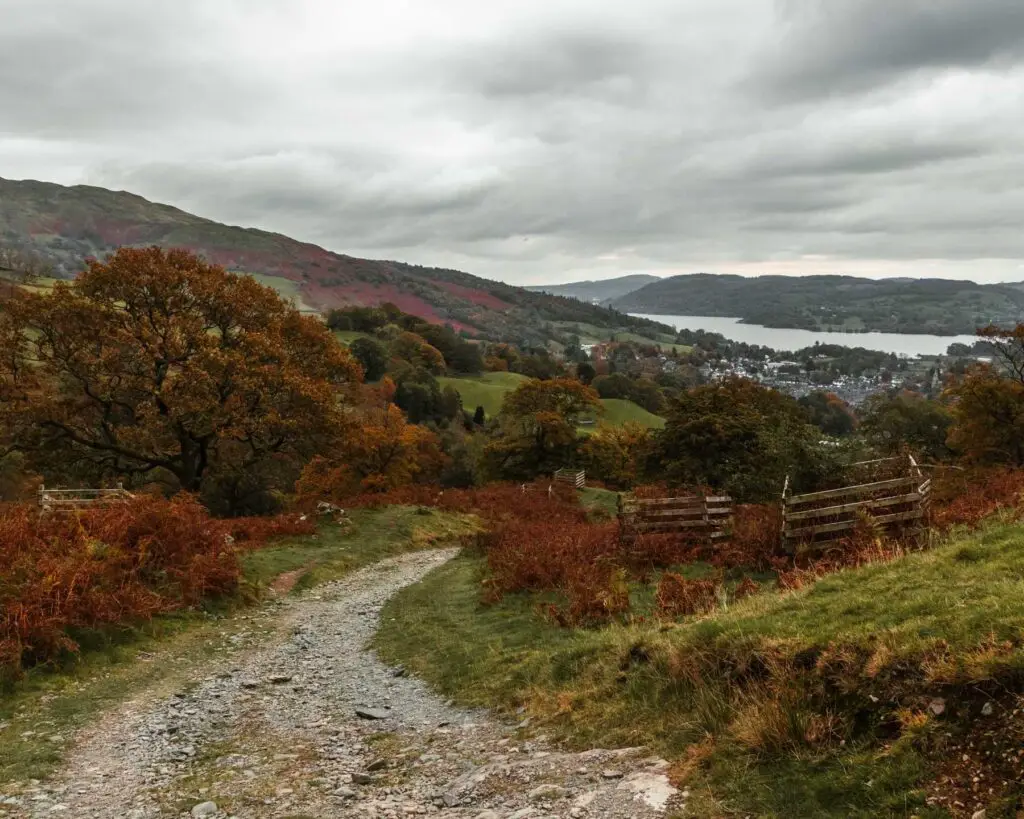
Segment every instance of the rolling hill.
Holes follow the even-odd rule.
[[[847,276],[765,276],[749,278],[734,275],[696,274],[660,279],[610,302],[614,308],[629,312],[666,315],[736,316],[745,322],[779,328],[799,328],[813,330],[875,331],[910,333],[973,334],[977,328],[991,323],[1012,326],[1024,319],[1024,283],[983,285],[974,282],[937,279],[866,279]]]
[[[634,274],[605,280],[576,282],[563,284],[533,286],[525,288],[532,291],[575,298],[587,302],[605,304],[624,296],[654,282],[660,281],[660,277],[644,274]]]
[[[437,322],[444,322],[473,336],[530,345],[565,340],[565,333],[554,323],[571,321],[636,332],[671,332],[669,328],[572,299],[534,292],[453,270],[422,267],[401,262],[361,259],[333,252],[274,233],[225,225],[129,193],[88,186],[67,187],[44,182],[0,180],[0,245],[33,253],[51,264],[57,277],[73,278],[88,257],[101,258],[118,247],[158,245],[189,248],[231,271],[251,274],[310,311],[355,304],[373,305],[391,301],[404,311]]]

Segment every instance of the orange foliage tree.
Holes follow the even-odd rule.
[[[524,383],[506,397],[499,416],[500,424],[495,438],[487,446],[486,457],[492,470],[505,477],[528,478],[566,465],[573,458],[577,441],[576,427],[583,414],[600,414],[603,410],[597,392],[572,378],[531,380]]]
[[[628,488],[637,483],[644,468],[644,462],[652,447],[653,437],[651,430],[639,423],[631,421],[618,427],[605,423],[600,424],[594,432],[587,437],[581,446],[580,456],[590,474],[618,488]]]
[[[1014,378],[1001,377],[992,367],[982,366],[973,369],[958,383],[948,390],[948,395],[953,399],[952,412],[954,423],[949,435],[949,444],[967,459],[980,464],[1002,464],[1019,467],[1024,465],[1024,383]]]
[[[391,352],[393,357],[409,362],[434,374],[439,374],[445,372],[445,361],[441,352],[416,333],[408,332],[402,332],[391,344]]]
[[[334,440],[345,426],[347,395],[360,378],[359,367],[319,320],[302,316],[275,292],[249,277],[233,275],[185,250],[122,248],[105,262],[93,261],[73,283],[58,283],[49,294],[20,294],[8,302],[0,318],[0,425],[5,449],[20,451],[48,466],[75,469],[95,480],[118,474],[140,482],[158,480],[172,487],[199,492],[211,474],[228,467],[243,472],[260,469],[269,462],[299,465]]]
[[[370,407],[359,413],[358,434],[347,436],[339,442],[329,457],[317,456],[305,468],[296,488],[300,497],[308,501],[324,498],[342,499],[362,492],[382,492],[416,482],[428,482],[437,478],[445,462],[437,435],[424,427],[409,423],[400,409],[392,403],[384,407]]]

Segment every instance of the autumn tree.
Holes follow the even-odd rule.
[[[580,459],[590,475],[606,482],[616,488],[627,489],[640,481],[653,441],[651,429],[631,420],[617,427],[603,422],[585,439],[580,448]]]
[[[879,393],[869,397],[860,408],[860,430],[869,444],[881,454],[896,455],[907,449],[927,460],[946,460],[951,454],[947,441],[954,417],[948,408],[941,402],[929,399],[919,393],[906,391],[893,394]]]
[[[391,355],[395,358],[405,361],[416,367],[424,369],[433,374],[439,374],[445,372],[445,361],[443,355],[434,347],[417,334],[410,332],[402,332],[391,344]]]
[[[418,481],[429,482],[438,478],[446,462],[437,436],[424,427],[409,423],[399,407],[391,404],[382,408],[367,408],[356,413],[359,434],[347,436],[327,455],[315,457],[306,467],[296,486],[298,494],[305,499],[332,498],[338,500],[362,492],[382,492]]]
[[[388,349],[378,341],[369,337],[362,337],[354,340],[349,347],[351,353],[359,363],[363,370],[365,381],[378,381],[388,369],[389,355]]]
[[[136,482],[161,481],[170,487],[201,492],[212,474],[244,473],[286,465],[295,470],[314,453],[330,447],[346,427],[346,398],[360,376],[358,366],[321,321],[303,316],[274,292],[249,277],[232,275],[185,250],[121,248],[105,262],[91,261],[75,282],[57,283],[49,294],[21,294],[8,302],[0,318],[0,420],[6,449],[22,452],[43,469],[81,470],[95,479],[121,475]]]
[[[849,405],[838,396],[830,392],[816,391],[800,398],[798,402],[808,415],[809,420],[826,434],[838,437],[849,435],[853,432],[857,424],[857,419]]]
[[[1024,384],[1016,377],[1003,377],[991,367],[982,366],[973,369],[958,383],[948,390],[948,396],[952,399],[951,414],[954,423],[949,434],[949,445],[972,462],[984,464],[1000,464],[1024,467]]]
[[[726,491],[742,502],[777,499],[787,476],[800,491],[812,491],[831,469],[827,453],[819,444],[820,432],[810,424],[795,399],[745,379],[735,378],[682,392],[670,402],[665,429],[656,435],[651,472],[670,483],[682,486],[703,485]]]
[[[573,457],[577,442],[577,426],[583,414],[599,414],[604,410],[595,390],[571,378],[527,381],[506,396],[499,417],[499,424],[494,438],[487,446],[486,457],[492,471],[500,476],[519,479],[532,477],[565,466]]]

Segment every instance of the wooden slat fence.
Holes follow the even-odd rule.
[[[543,492],[550,496],[553,494],[554,490],[553,485],[548,485],[547,487],[539,486],[535,484],[529,484],[525,483],[521,485],[521,493],[525,494],[539,492]]]
[[[903,459],[903,475],[834,489],[798,495],[791,495],[788,478],[783,493],[782,518],[782,540],[784,551],[795,555],[798,550],[817,551],[848,538],[864,514],[869,515],[872,524],[889,531],[924,530],[932,482],[924,478],[913,458]],[[877,462],[887,469],[892,459]],[[866,467],[876,462],[865,462],[854,467]]]
[[[579,470],[559,469],[554,474],[554,478],[555,482],[569,485],[581,490],[585,485],[585,470]]]
[[[690,496],[655,498],[636,498],[632,496],[620,496],[619,505],[620,539],[627,540],[644,533],[669,533],[692,534],[712,542],[726,538],[730,535],[733,509],[731,496],[720,495],[716,496]]]
[[[38,495],[39,505],[44,512],[72,512],[93,507],[126,502],[134,497],[119,484],[117,488],[111,489],[54,489],[41,486]]]

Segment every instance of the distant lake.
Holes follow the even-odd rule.
[[[632,314],[681,329],[698,330],[719,333],[732,340],[781,350],[792,351],[812,346],[817,343],[858,347],[912,357],[919,355],[937,355],[945,353],[949,345],[958,342],[971,345],[979,339],[972,335],[944,336],[921,334],[905,334],[874,332],[859,333],[821,332],[797,329],[768,328],[760,325],[740,323],[739,318],[696,316]]]

